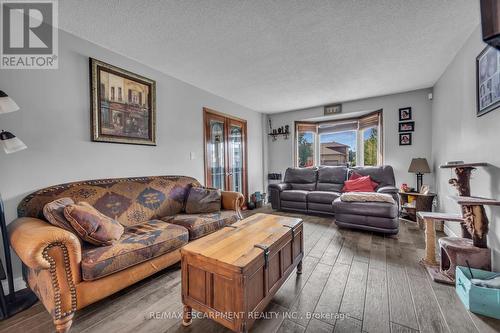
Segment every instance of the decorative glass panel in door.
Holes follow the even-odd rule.
[[[241,192],[247,199],[246,150],[246,121],[216,112],[205,108],[204,113],[205,124],[204,128],[205,132],[205,180],[206,186],[217,188],[227,191],[232,191]]]
[[[226,184],[225,177],[226,179],[225,162],[225,145],[224,124],[224,120],[213,119],[209,119],[209,139],[207,149],[208,154],[207,158],[208,164],[208,173],[210,176],[210,182],[209,186],[223,190],[225,189]]]
[[[229,178],[229,190],[244,193],[243,185],[244,181],[244,147],[243,132],[244,124],[240,122],[233,120],[229,120],[229,129],[228,148],[229,166],[228,164],[229,172],[228,174]]]

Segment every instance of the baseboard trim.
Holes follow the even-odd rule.
[[[18,278],[14,278],[13,283],[14,281],[14,290],[17,291],[21,290],[25,288],[26,288],[26,284],[22,277],[16,277]],[[6,280],[2,280],[2,286],[5,294],[6,293],[7,295],[8,291],[8,281]]]

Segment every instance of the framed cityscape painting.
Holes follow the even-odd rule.
[[[90,57],[91,110],[92,114],[91,119],[92,141],[148,145],[156,145],[156,82],[152,80],[100,61]]]
[[[500,105],[500,51],[488,45],[480,54],[476,59],[476,78],[477,100],[477,116],[481,116],[499,107]]]

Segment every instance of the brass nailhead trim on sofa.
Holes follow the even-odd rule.
[[[50,265],[49,271],[51,276],[52,287],[53,287],[55,294],[54,298],[55,308],[55,319],[60,319],[69,315],[75,312],[77,307],[76,289],[73,280],[70,264],[68,252],[66,245],[60,242],[56,242],[49,245],[45,248],[42,254],[44,259],[48,261]],[[63,253],[65,274],[68,283],[70,287],[71,303],[71,307],[70,311],[61,313],[61,291],[58,283],[56,271],[56,264],[54,259],[48,255],[48,250],[54,247],[60,247]]]

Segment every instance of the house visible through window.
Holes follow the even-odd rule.
[[[296,123],[296,166],[305,167],[317,165],[334,166],[338,165],[361,166],[374,166],[382,164],[382,155],[381,134],[382,130],[381,115],[381,111],[377,111],[362,117],[358,118],[316,123]]]
[[[329,132],[331,133],[320,134],[320,165],[334,166],[337,165],[344,165],[349,164],[355,167],[356,163],[356,139],[357,135],[355,130],[348,130],[350,131]]]

